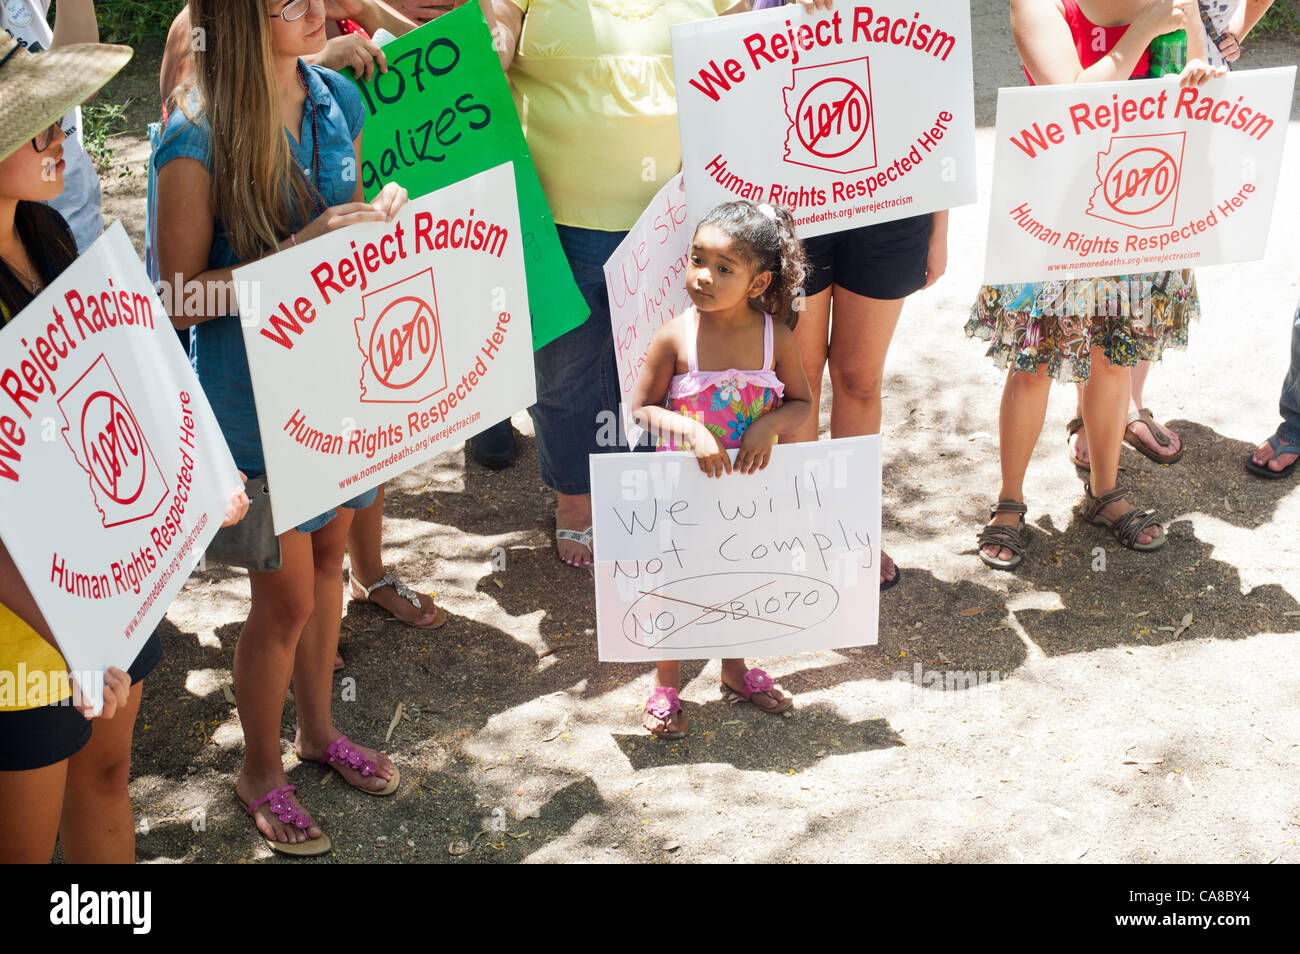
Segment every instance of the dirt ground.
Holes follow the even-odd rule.
[[[513,419],[525,437],[520,464],[500,475],[466,462],[461,448],[390,483],[385,557],[408,581],[433,589],[453,620],[435,634],[404,628],[359,602],[347,605],[343,638],[349,701],[336,701],[337,722],[357,740],[385,744],[406,779],[392,799],[367,798],[285,753],[290,779],[337,846],[326,861],[1226,861],[1300,862],[1300,678],[1294,641],[1300,628],[1300,482],[1257,480],[1241,462],[1275,426],[1292,312],[1300,293],[1300,183],[1285,177],[1265,261],[1199,272],[1204,315],[1186,352],[1171,354],[1151,377],[1147,403],[1182,434],[1189,452],[1176,467],[1161,467],[1126,449],[1121,479],[1166,518],[1171,543],[1156,555],[1127,552],[1075,513],[1082,491],[1062,440],[1074,394],[1057,387],[1027,486],[1034,534],[1025,567],[1011,576],[981,566],[973,545],[998,479],[996,439],[1001,376],[960,331],[982,270],[996,87],[1021,83],[1002,2],[974,3],[980,204],[953,211],[948,275],[908,302],[886,368],[885,543],[906,577],[882,598],[879,646],[762,660],[799,699],[793,719],[774,718],[719,700],[717,663],[685,665],[684,694],[692,734],[678,744],[651,741],[639,727],[639,708],[652,683],[649,667],[596,662],[591,574],[559,564],[551,544],[553,495],[540,485],[528,414]],[[275,861],[232,796],[243,749],[237,711],[227,700],[234,644],[248,605],[244,574],[219,568],[196,574],[163,622],[166,658],[148,683],[137,728],[132,792],[141,861]],[[114,170],[104,176],[107,212],[142,240],[146,123],[155,113],[158,46],[146,46],[108,95],[133,100]],[[1294,42],[1248,41],[1245,67],[1295,63]],[[983,689],[940,689],[912,684],[933,671],[997,674]],[[1300,134],[1293,111],[1285,170],[1300,169]],[[293,738],[293,704],[287,707],[283,738]],[[507,554],[504,571],[490,562],[498,546]]]

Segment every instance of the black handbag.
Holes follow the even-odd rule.
[[[250,502],[248,512],[239,523],[219,530],[206,550],[206,558],[213,562],[243,567],[251,571],[266,572],[280,569],[282,565],[280,545],[273,527],[267,478],[262,476],[246,481],[245,490]]]

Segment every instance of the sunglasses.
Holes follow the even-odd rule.
[[[59,122],[55,122],[32,138],[31,142],[34,148],[38,152],[44,152],[52,143],[56,133],[60,128]]]
[[[310,0],[291,0],[291,2],[287,3],[278,14],[269,14],[268,18],[279,18],[286,22],[292,22],[302,18],[308,12],[310,5]]]

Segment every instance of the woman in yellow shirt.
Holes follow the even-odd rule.
[[[498,51],[512,86],[528,145],[570,265],[592,313],[587,321],[535,353],[537,403],[532,408],[542,480],[557,491],[557,542],[561,559],[575,566],[590,566],[591,516],[588,455],[620,448],[597,445],[601,421],[618,412],[619,394],[603,265],[664,183],[680,170],[681,160],[669,26],[748,9],[747,0],[566,0],[490,0]]]

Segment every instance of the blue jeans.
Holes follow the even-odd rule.
[[[1289,370],[1283,384],[1279,405],[1279,409],[1283,420],[1277,431],[1278,438],[1286,444],[1300,445],[1300,304],[1298,304],[1294,317],[1291,340],[1291,357]]]
[[[558,225],[559,238],[579,288],[592,313],[583,324],[561,336],[535,353],[537,403],[530,409],[536,435],[541,479],[562,494],[577,495],[590,493],[588,455],[618,450],[617,442],[605,448],[596,443],[602,422],[617,419],[620,392],[615,361],[608,298],[603,266],[626,234]],[[614,414],[613,419],[601,415],[604,410]]]

